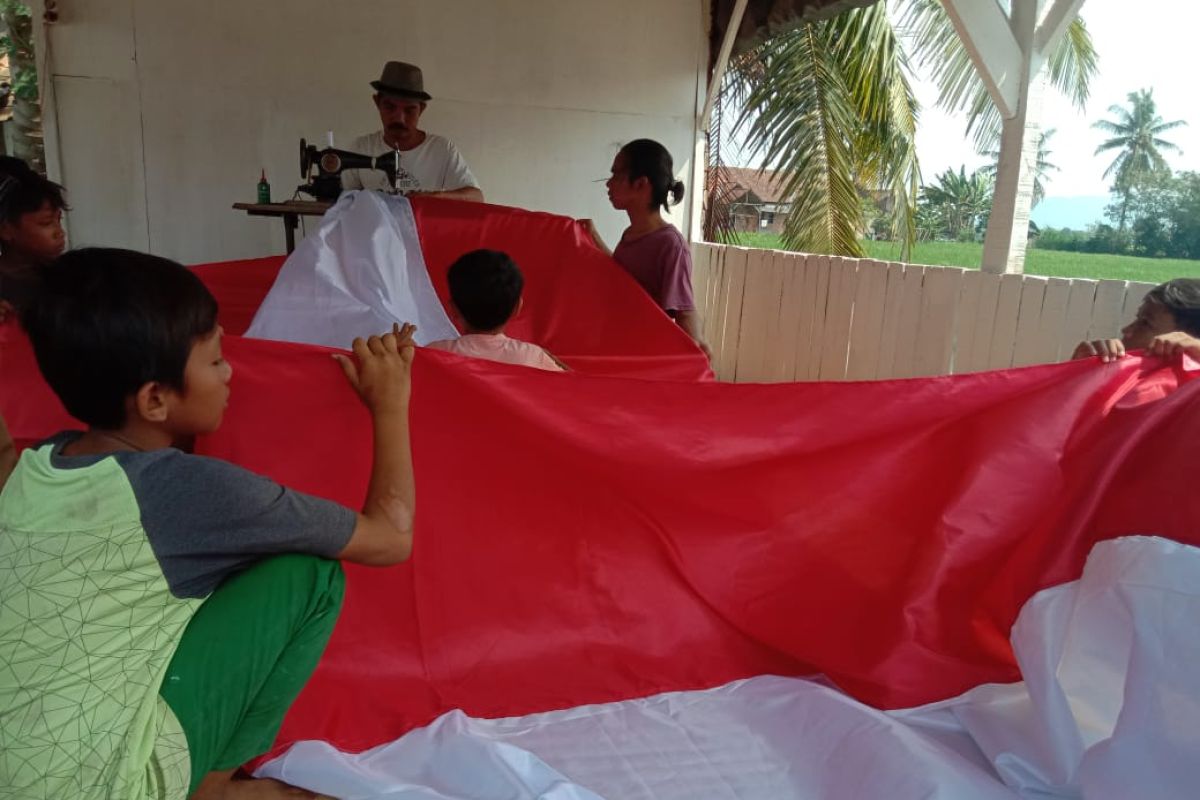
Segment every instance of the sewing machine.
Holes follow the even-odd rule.
[[[387,173],[389,184],[395,189],[397,175],[399,171],[399,152],[392,152],[374,157],[328,147],[320,150],[302,138],[300,142],[300,156],[301,176],[307,182],[298,187],[298,191],[308,194],[320,201],[335,202],[341,192],[341,172],[348,169],[377,169]]]

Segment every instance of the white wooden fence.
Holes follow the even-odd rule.
[[[697,243],[693,245],[695,297],[704,322],[704,334],[714,353],[714,369],[720,379],[742,381],[865,380],[967,372],[1065,360],[1081,340],[1119,336],[1119,329],[1132,319],[1144,295],[1154,284],[982,273],[978,271]]]

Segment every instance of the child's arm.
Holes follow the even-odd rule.
[[[9,476],[15,467],[17,459],[15,446],[4,420],[0,415],[0,490],[4,486]]]
[[[680,327],[691,337],[704,353],[707,359],[711,362],[712,358],[712,353],[708,345],[703,338],[701,321],[698,313],[692,309],[687,311],[677,311],[675,318]]]
[[[395,326],[392,333],[353,341],[353,348],[358,364],[343,355],[335,356],[351,384],[371,413],[374,431],[374,461],[366,500],[349,541],[337,558],[355,563],[382,566],[400,563],[408,558],[412,550],[415,491],[408,418],[415,326],[406,323],[403,327]]]

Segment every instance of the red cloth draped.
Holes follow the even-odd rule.
[[[973,376],[887,383],[743,386],[667,383],[552,375],[423,353],[418,363],[412,416],[419,502],[416,551],[410,565],[382,571],[351,567],[346,609],[328,653],[285,725],[279,744],[315,737],[353,751],[388,741],[454,707],[478,716],[505,716],[721,683],[751,674],[824,672],[854,696],[878,706],[905,707],[954,696],[979,683],[1019,679],[1007,638],[1019,608],[1036,590],[1078,577],[1088,549],[1099,539],[1146,532],[1195,543],[1200,509],[1184,442],[1200,442],[1200,385],[1192,380],[1158,401],[1133,405],[1129,395],[1189,377],[1172,368],[1144,374],[1138,358],[1105,367],[1090,362]],[[328,420],[353,402],[324,356],[295,351],[271,356],[271,372],[255,371],[256,409],[240,409],[208,447],[268,472],[281,469],[279,453],[296,448],[295,429],[279,418],[279,406],[310,384],[295,420]],[[356,412],[354,429],[327,433],[308,424],[302,444],[314,457],[289,460],[285,480],[353,502],[361,497],[366,476],[367,419]],[[233,450],[239,440],[264,441],[270,430],[279,437],[250,453]],[[242,342],[236,352],[257,364],[260,345]]]
[[[1099,539],[1145,532],[1197,544],[1200,503],[1191,462],[1200,433],[1200,384],[1180,369],[1129,358],[1108,366],[1084,362],[978,375],[860,384],[724,385],[549,374],[422,351],[416,363],[412,419],[419,503],[415,552],[411,563],[387,570],[350,566],[346,607],[324,659],[285,723],[278,745],[318,738],[352,751],[388,741],[454,707],[481,716],[511,715],[720,683],[753,674],[824,672],[859,699],[882,706],[908,706],[950,697],[978,683],[1019,678],[1006,639],[1019,608],[1036,590],[1077,577],[1089,547]],[[369,421],[324,349],[229,338],[226,351],[235,368],[233,399],[223,427],[200,448],[311,492],[357,506],[363,497],[370,461]],[[8,372],[22,347],[10,341],[3,349],[6,379],[0,405],[19,438],[47,433],[64,423],[35,375]]]
[[[346,605],[324,659],[284,723],[277,745],[317,738],[349,751],[381,745],[455,707],[477,716],[506,716],[722,683],[750,675],[825,673],[855,697],[880,707],[906,707],[954,696],[977,684],[1019,679],[1007,639],[1020,606],[1036,591],[1077,577],[1092,543],[1124,534],[1153,534],[1200,544],[1200,499],[1192,461],[1200,435],[1200,383],[1184,367],[1131,357],[1109,365],[1088,361],[983,374],[875,383],[740,385],[541,372],[421,350],[415,364],[412,421],[418,493],[416,544],[411,562],[388,570],[349,566]],[[369,420],[324,348],[228,338],[225,350],[235,369],[231,404],[222,428],[198,447],[299,488],[357,506],[363,498],[371,459]],[[8,327],[0,351],[0,407],[18,439],[46,435],[68,421],[32,368],[25,342]],[[529,327],[596,353],[597,365],[621,360],[557,310]],[[449,256],[427,244],[433,274]]]

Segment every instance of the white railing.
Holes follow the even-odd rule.
[[[978,271],[697,243],[693,245],[695,293],[719,379],[741,381],[866,380],[967,372],[1065,360],[1081,340],[1119,335],[1120,328],[1133,318],[1144,295],[1155,284],[1118,281],[985,274]]]

